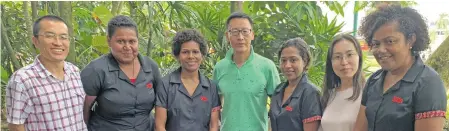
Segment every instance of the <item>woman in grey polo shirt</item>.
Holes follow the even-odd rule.
[[[218,126],[220,106],[220,101],[217,90],[216,84],[211,82],[208,78],[199,72],[200,66],[204,57],[207,53],[207,46],[206,42],[201,34],[195,30],[188,29],[177,33],[173,40],[172,50],[174,55],[180,64],[180,68],[174,71],[163,78],[163,84],[157,87],[156,114],[156,131],[218,131],[219,127]]]
[[[365,38],[376,60],[382,68],[371,75],[366,84],[362,97],[361,106],[355,128],[356,131],[441,131],[444,125],[446,106],[446,95],[443,83],[437,72],[423,63],[418,53],[424,50],[428,47],[429,41],[427,26],[421,15],[414,9],[397,5],[387,6],[372,13],[365,17],[361,27],[361,33]]]
[[[154,120],[151,113],[154,105],[155,97],[154,87],[158,86],[162,82],[157,64],[152,60],[147,57],[143,56],[138,53],[138,31],[135,22],[130,18],[126,16],[116,16],[109,21],[108,26],[108,44],[111,53],[102,56],[91,62],[85,67],[81,73],[81,77],[84,89],[87,95],[85,100],[84,109],[84,118],[90,131],[152,131],[154,128]],[[97,104],[92,112],[91,108],[95,101]]]
[[[295,38],[287,41],[283,44],[278,54],[280,59],[280,68],[287,81],[279,84],[274,93],[271,97],[271,101],[269,114],[272,131],[317,131],[322,114],[319,93],[318,88],[308,80],[306,72],[311,62],[311,57],[307,43],[300,38]]]

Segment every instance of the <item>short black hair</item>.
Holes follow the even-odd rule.
[[[40,23],[42,20],[46,20],[55,21],[62,22],[67,26],[66,20],[65,22],[62,18],[61,18],[57,16],[53,15],[46,15],[44,16],[43,16],[39,18],[34,22],[33,27],[33,35],[34,37],[38,37],[40,28]]]
[[[231,20],[233,19],[240,18],[247,19],[249,22],[251,26],[252,29],[253,25],[253,21],[250,16],[242,12],[236,12],[232,13],[227,19],[226,24],[226,29],[229,29],[229,25]]]
[[[190,41],[194,41],[199,44],[200,51],[203,56],[206,56],[207,54],[207,44],[202,34],[196,30],[192,29],[187,29],[179,32],[177,32],[172,41],[172,52],[176,57],[179,56],[182,44],[183,44]]]
[[[428,48],[430,42],[427,25],[423,17],[416,10],[409,7],[402,7],[399,5],[390,5],[379,9],[371,13],[364,18],[359,33],[363,36],[370,47],[372,43],[371,43],[373,35],[382,25],[388,24],[393,22],[397,22],[399,31],[402,32],[406,39],[410,39],[414,35],[416,36],[416,40],[412,47],[412,51],[423,51]]]
[[[284,49],[290,47],[295,47],[299,52],[299,54],[305,64],[305,66],[303,72],[305,72],[308,70],[311,63],[312,59],[308,44],[301,38],[297,37],[299,38],[288,39],[290,40],[285,41],[278,52],[278,56],[279,60],[281,58],[281,54],[283,50]]]
[[[108,38],[111,38],[114,34],[117,28],[121,28],[123,27],[127,28],[131,28],[136,32],[136,36],[138,36],[138,32],[137,25],[130,17],[122,15],[120,15],[113,17],[108,23],[108,24],[107,28]]]

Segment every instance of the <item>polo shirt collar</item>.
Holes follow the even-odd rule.
[[[48,71],[40,61],[38,58],[40,55],[37,55],[34,60],[34,64],[33,62],[34,67],[36,67],[36,68],[39,73],[38,73],[41,78],[45,78],[50,76],[52,75],[50,71]],[[64,61],[64,74],[69,74],[74,73],[76,72],[74,67],[71,67],[68,62]]]
[[[112,54],[113,53],[109,53],[108,55],[107,53],[108,63],[108,67],[109,71],[116,71],[120,70],[119,65],[119,64],[115,58]],[[151,65],[148,65],[147,59],[145,59],[143,58],[145,57],[140,54],[138,54],[137,58],[138,58],[141,65],[141,69],[145,72],[147,73],[152,71]]]
[[[225,58],[226,59],[231,60],[229,61],[233,61],[232,56],[233,58],[234,50],[232,47],[227,51]],[[249,55],[248,60],[245,61],[245,63],[250,62],[254,59],[254,49],[252,45],[250,45],[250,57]]]
[[[301,77],[301,79],[297,85],[297,87],[296,87],[291,95],[291,97],[300,97],[301,93],[300,95],[299,89],[300,90],[299,88],[305,88],[303,87],[307,86],[308,82],[308,78],[306,73],[303,73]],[[288,85],[289,83],[287,82],[289,81],[285,82],[279,85],[277,89],[275,90],[276,94],[281,93]]]
[[[181,79],[181,75],[182,67],[179,67],[178,69],[173,72],[170,76],[170,83],[175,83],[180,84],[182,83]],[[210,83],[206,77],[207,76],[205,76],[198,71],[199,75],[200,83],[203,88],[209,88],[211,86]]]
[[[407,72],[401,80],[409,82],[414,82],[425,66],[422,60],[419,55],[417,55],[413,57],[415,57],[415,60],[413,64],[408,70]],[[376,79],[376,80],[384,76],[384,72],[385,73],[387,72],[384,70],[382,70],[381,73],[380,73],[372,79]]]

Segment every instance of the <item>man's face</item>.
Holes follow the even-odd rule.
[[[230,20],[230,22],[228,26],[228,30],[226,33],[226,38],[230,43],[232,48],[234,49],[235,53],[240,53],[249,52],[250,50],[251,40],[255,39],[254,38],[254,34],[250,23],[248,19],[244,18],[235,18]]]
[[[39,25],[40,27],[37,37],[33,37],[33,44],[39,49],[40,53],[40,57],[43,61],[60,62],[65,60],[68,55],[69,51],[70,43],[70,37],[68,33],[68,28],[66,24],[64,22],[51,20],[47,20],[43,19],[45,20],[40,21]]]

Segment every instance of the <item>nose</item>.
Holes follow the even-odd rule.
[[[346,57],[342,57],[341,61],[340,62],[341,65],[344,65],[348,64],[348,58]]]
[[[61,40],[61,39],[56,37],[55,42],[54,40],[53,45],[58,46],[62,46],[63,44],[62,45],[63,40]]]
[[[284,65],[285,68],[287,68],[291,67],[291,63],[292,62],[286,61]]]
[[[237,35],[238,40],[243,40],[244,38],[244,34],[243,36],[242,32],[238,32],[240,33]]]

